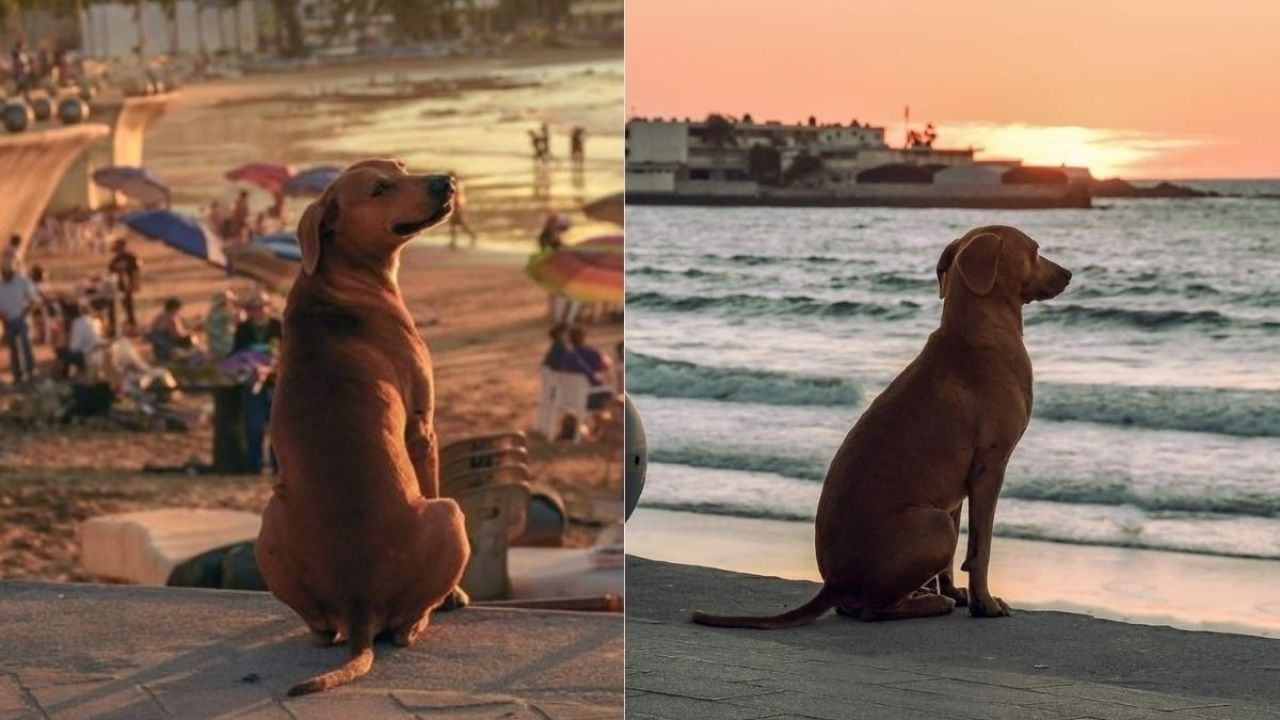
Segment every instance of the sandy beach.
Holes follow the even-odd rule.
[[[604,129],[594,150],[600,154],[578,184],[557,168],[549,190],[535,198],[529,188],[531,163],[512,140],[508,150],[494,152],[487,117],[451,119],[452,144],[433,142],[428,122],[416,131],[421,102],[400,100],[318,103],[314,113],[284,121],[271,113],[288,102],[276,99],[253,105],[220,105],[214,99],[276,92],[322,76],[306,70],[297,76],[262,76],[190,87],[147,138],[146,163],[175,187],[177,208],[191,212],[217,197],[231,198],[237,187],[221,178],[226,169],[248,160],[339,162],[370,155],[397,155],[418,171],[446,169],[438,158],[458,150],[448,169],[469,174],[470,221],[482,237],[477,250],[449,251],[446,230],[434,230],[405,250],[400,277],[403,294],[434,356],[437,397],[437,428],[443,442],[489,432],[529,429],[540,389],[537,370],[546,347],[546,294],[522,272],[542,214],[550,209],[571,213],[581,204],[575,192],[595,197],[621,188],[621,151],[610,153]],[[86,518],[105,513],[169,506],[221,507],[260,512],[269,494],[267,477],[231,477],[143,472],[146,465],[171,466],[211,459],[211,429],[205,423],[184,432],[138,433],[94,424],[29,431],[0,424],[0,578],[88,580],[78,566],[77,527]],[[601,442],[552,446],[531,437],[532,476],[562,493],[572,519],[566,543],[589,546],[601,525],[621,515],[620,428],[616,422]],[[533,58],[427,61],[396,72],[427,74],[547,73],[539,101],[572,117],[574,104],[612,103],[620,108],[621,84],[612,82],[613,100],[596,93],[585,98],[568,82],[594,63],[622,67],[616,51],[609,62],[601,51],[562,51]],[[228,287],[245,290],[249,283],[154,243],[135,239],[130,247],[144,263],[143,288],[137,300],[139,321],[149,322],[167,296],[182,298],[184,316],[193,322],[204,315],[211,295]],[[28,261],[43,264],[55,288],[66,288],[90,274],[103,274],[108,256],[86,253],[71,255],[34,254]],[[327,138],[342,137],[353,143],[341,152],[307,155],[298,148],[310,142],[327,147],[310,121],[329,122]],[[622,337],[620,323],[589,325],[589,342],[610,351]],[[619,230],[576,216],[568,242]],[[534,101],[512,89],[490,102],[489,112],[499,114]],[[211,409],[209,396],[189,395],[177,402],[194,414]],[[337,79],[368,83],[368,68],[339,70]],[[512,124],[508,133],[523,143],[528,118],[521,114],[523,125]],[[345,129],[333,117],[359,118],[358,129]],[[47,369],[51,348],[37,345],[37,358]],[[296,219],[306,203],[291,200],[290,209]],[[246,128],[272,128],[267,134],[246,134]],[[375,137],[381,140],[361,149],[360,141]],[[255,208],[263,206],[263,196],[254,193]],[[279,141],[284,134],[297,138],[297,143]],[[620,144],[621,128],[610,125]]]
[[[1280,562],[1171,552],[1033,541],[997,536],[994,541],[990,573],[992,589],[1018,609],[1059,610],[1132,623],[1280,638]],[[643,558],[795,580],[821,581],[814,560],[812,524],[667,511],[640,507],[627,524],[627,553]],[[961,563],[966,537],[961,535],[956,567]]]

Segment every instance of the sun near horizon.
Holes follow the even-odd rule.
[[[701,118],[712,112],[780,121],[864,122],[886,126],[888,142],[900,145],[904,136],[904,111],[909,105],[911,126],[918,129],[930,121],[938,127],[938,147],[976,147],[979,159],[1019,158],[1030,164],[1087,166],[1102,179],[1280,178],[1280,41],[1280,4],[1261,0],[1227,0],[1217,3],[1171,3],[1159,1],[1045,3],[1016,0],[986,0],[962,5],[930,0],[903,5],[847,0],[806,0],[787,4],[758,0],[646,0],[628,3],[626,31],[627,116]]]

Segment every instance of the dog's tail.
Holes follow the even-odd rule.
[[[815,597],[803,605],[793,610],[774,616],[725,616],[708,614],[701,611],[694,611],[691,618],[693,622],[705,625],[721,627],[762,629],[779,629],[799,626],[812,622],[836,605],[838,593],[824,585]]]
[[[316,676],[292,687],[287,692],[288,696],[293,697],[327,690],[352,682],[368,673],[374,661],[372,619],[365,599],[353,599],[347,620],[349,636],[350,657],[348,661],[335,670]]]

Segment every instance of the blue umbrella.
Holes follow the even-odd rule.
[[[197,218],[166,210],[147,210],[132,213],[123,217],[123,222],[133,231],[144,236],[164,243],[180,251],[222,268],[228,267],[221,238],[206,230]]]
[[[152,206],[165,205],[169,202],[170,190],[166,184],[143,167],[125,166],[111,166],[94,171],[92,178],[94,182],[106,189],[121,193],[145,205]]]
[[[252,244],[264,248],[277,258],[294,262],[301,262],[301,253],[296,232],[290,231],[284,231],[256,237]]]
[[[283,188],[286,195],[295,196],[319,196],[327,187],[342,171],[342,167],[325,165],[313,167],[299,173],[284,183]]]

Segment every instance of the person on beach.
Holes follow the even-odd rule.
[[[263,467],[263,445],[267,435],[274,390],[274,365],[259,370],[259,376],[254,383],[245,385],[242,403],[246,446],[246,471],[259,474]],[[232,353],[247,350],[259,350],[274,357],[278,354],[282,333],[282,324],[279,319],[270,315],[267,298],[261,294],[254,294],[245,303],[246,316],[236,329]],[[273,473],[277,469],[273,452],[270,458]]]
[[[25,41],[18,40],[14,45],[11,55],[11,73],[13,78],[15,94],[21,95],[28,91],[34,83],[33,72],[33,62],[30,54],[26,49]]]
[[[103,343],[102,327],[96,311],[89,305],[76,305],[69,308],[70,327],[67,346],[55,349],[57,379],[66,380],[71,378],[71,369],[76,368],[76,377],[82,376],[86,371],[89,358]]]
[[[538,236],[539,251],[559,249],[563,244],[562,234],[572,226],[568,216],[557,213],[548,213]]]
[[[36,344],[45,343],[55,346],[59,345],[61,324],[61,305],[58,296],[49,283],[47,273],[42,265],[36,264],[31,267],[30,278],[39,298],[34,308],[33,317],[36,331],[34,340]]]
[[[571,131],[570,136],[570,152],[571,160],[574,165],[579,167],[584,163],[585,155],[585,129],[580,126],[574,126]]]
[[[454,199],[452,203],[453,209],[449,219],[450,249],[457,249],[457,233],[460,228],[470,237],[470,247],[475,248],[477,238],[476,234],[467,221],[467,203],[463,184],[459,180],[455,185]]]
[[[213,360],[219,360],[233,353],[235,343],[235,335],[241,320],[241,316],[234,292],[230,289],[214,294],[204,324],[208,352]]]
[[[237,242],[242,242],[247,239],[247,235],[250,229],[249,222],[249,218],[251,213],[249,203],[247,191],[241,190],[235,202],[232,213],[233,229],[231,239]]]
[[[568,333],[570,350],[565,359],[565,370],[572,372],[577,372],[586,376],[592,387],[588,397],[588,409],[601,409],[613,396],[613,389],[610,380],[611,360],[594,347],[586,344],[586,331],[581,326],[574,326]]]
[[[205,216],[205,221],[208,228],[225,240],[224,226],[227,220],[227,216],[222,206],[221,201],[215,199],[211,201]]]
[[[567,339],[567,326],[562,323],[557,323],[548,331],[551,344],[544,356],[541,365],[553,371],[564,371],[566,358],[572,351]]]
[[[116,290],[119,292],[126,322],[136,324],[134,304],[134,293],[139,289],[140,281],[141,263],[137,257],[127,249],[127,241],[122,238],[113,243],[114,254],[108,265],[108,272],[115,276]]]
[[[194,348],[194,339],[186,329],[180,315],[182,302],[179,298],[171,297],[165,301],[162,312],[153,320],[146,338],[152,345],[155,357],[158,362],[170,361],[178,350]]]
[[[0,318],[3,322],[4,338],[9,353],[12,382],[16,385],[33,380],[35,364],[26,318],[31,308],[40,300],[33,284],[25,277],[16,273],[13,267],[0,267]]]
[[[12,271],[18,275],[25,275],[25,271],[21,249],[22,247],[22,239],[20,235],[15,234],[10,237],[9,243],[0,254],[0,269],[7,269]]]

